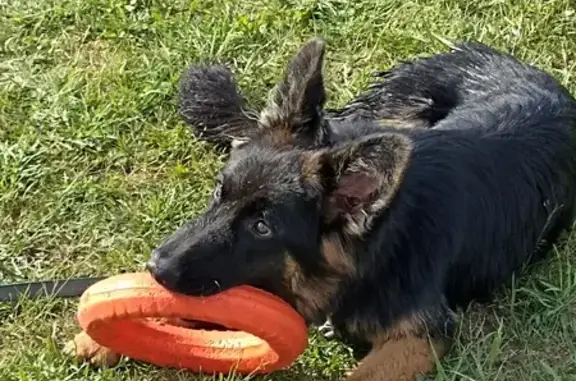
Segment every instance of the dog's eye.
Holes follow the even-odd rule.
[[[263,220],[258,220],[254,225],[254,230],[258,235],[263,236],[268,236],[271,234],[271,230]]]

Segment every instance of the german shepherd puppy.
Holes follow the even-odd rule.
[[[254,285],[284,298],[311,324],[330,318],[336,333],[362,350],[364,358],[348,380],[409,381],[434,369],[434,362],[447,351],[454,326],[454,310],[474,300],[484,300],[524,265],[542,257],[574,219],[576,175],[576,101],[551,76],[508,55],[476,43],[463,44],[452,51],[398,65],[390,71],[378,73],[369,89],[340,110],[323,110],[325,99],[322,71],[325,43],[318,38],[309,41],[289,63],[285,76],[272,93],[266,108],[258,114],[249,108],[240,93],[229,70],[219,65],[189,68],[181,81],[181,114],[198,137],[229,149],[229,159],[219,176],[208,208],[202,215],[185,224],[154,251],[146,267],[167,289],[190,295],[210,295],[241,284]]]

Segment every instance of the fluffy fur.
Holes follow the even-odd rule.
[[[222,122],[206,140],[218,140],[219,134],[238,135],[243,143],[234,145],[208,211],[170,237],[154,254],[149,266],[153,274],[170,289],[191,294],[210,294],[247,282],[283,296],[312,323],[329,315],[339,335],[371,351],[351,379],[408,380],[433,368],[429,338],[436,354],[441,355],[452,332],[454,308],[487,297],[533,258],[540,258],[574,219],[575,148],[573,134],[576,117],[574,100],[552,77],[503,53],[475,43],[462,45],[453,51],[408,63],[377,75],[377,82],[341,110],[323,111],[325,97],[322,74],[323,40],[313,39],[295,56],[257,121],[245,118],[243,128],[226,129]],[[241,121],[240,102],[231,84],[225,103],[231,106],[222,108],[206,80],[221,69],[214,67],[200,75],[184,78],[183,105],[213,103],[217,121]],[[194,114],[198,122],[211,114]],[[229,76],[222,83],[234,83]]]
[[[324,111],[323,65],[324,41],[314,38],[294,57],[259,118],[245,116],[252,113],[238,93],[230,72],[219,67],[190,68],[181,85],[182,112],[196,134],[199,127],[205,130],[199,137],[219,144],[226,143],[231,155],[220,176],[210,204],[204,213],[183,226],[154,251],[148,266],[153,275],[170,290],[195,295],[210,295],[240,284],[251,284],[273,292],[292,304],[311,324],[330,317],[339,336],[355,344],[365,358],[349,380],[411,380],[434,369],[434,358],[446,352],[453,327],[454,308],[489,297],[494,289],[508,282],[524,265],[543,255],[563,230],[571,227],[574,218],[576,146],[574,140],[576,102],[551,76],[508,55],[476,43],[464,44],[452,51],[406,63],[377,75],[373,85],[341,110]]]

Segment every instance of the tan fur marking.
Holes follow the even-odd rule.
[[[119,363],[121,356],[112,350],[97,343],[83,331],[78,333],[75,337],[66,344],[63,351],[66,355],[73,357],[79,361],[87,362],[97,367],[111,367],[115,366]],[[174,317],[175,318],[162,318],[154,319],[157,324],[164,325],[171,325],[190,329],[196,326],[195,322],[189,321]]]
[[[320,160],[321,154],[318,152],[304,153],[301,158],[302,178],[304,182],[316,190],[321,191],[322,189],[320,174],[321,168]]]
[[[285,257],[283,277],[286,284],[290,289],[294,291],[298,288],[300,281],[302,277],[302,271],[300,265],[295,261],[291,255],[287,253]]]
[[[347,277],[351,276],[355,269],[353,263],[352,257],[346,253],[345,244],[336,236],[323,239],[322,246],[322,253],[325,259],[327,266],[327,275],[321,277],[305,277],[301,267],[288,252],[286,255],[283,276],[285,284],[295,297],[296,309],[307,319],[312,320],[320,312],[326,309],[332,298],[339,290],[340,282]]]
[[[280,146],[289,144],[292,145],[294,144],[295,140],[289,125],[284,125],[275,129],[271,135],[272,139],[275,144]]]
[[[362,362],[357,369],[347,379],[347,381],[416,381],[419,376],[432,372],[435,368],[435,363],[437,358],[441,358],[445,352],[445,347],[441,342],[437,341],[430,343],[427,338],[421,338],[413,336],[407,336],[402,338],[387,341],[380,346],[375,348]]]
[[[429,373],[434,370],[436,360],[442,358],[448,347],[445,342],[427,337],[426,333],[425,320],[422,314],[416,313],[400,320],[387,330],[374,335],[372,341],[374,348],[350,375],[346,381],[411,381],[416,380],[418,375]]]
[[[285,283],[295,297],[295,306],[298,312],[307,320],[313,320],[318,313],[327,307],[327,303],[337,290],[338,282],[331,278],[327,279],[308,278],[304,277],[302,270],[298,263],[288,254],[285,264]]]
[[[336,273],[344,275],[352,275],[355,271],[355,264],[351,254],[346,251],[345,243],[343,241],[342,237],[336,234],[333,234],[324,238],[322,242],[322,253],[329,267]]]
[[[265,141],[265,145],[272,147],[280,148],[286,146],[291,147],[295,145],[295,139],[290,130],[289,126],[281,124],[273,126],[270,130],[264,137]]]
[[[301,266],[296,262],[290,254],[286,254],[283,278],[286,285],[295,298],[295,306],[297,310],[305,319],[312,320],[318,311],[322,309],[326,304],[326,296],[318,280],[304,277]]]
[[[79,332],[74,338],[74,339],[68,342],[63,350],[65,354],[72,356],[77,360],[91,363],[93,365],[101,367],[111,367],[117,365],[120,359],[120,355],[108,348],[104,347],[97,343],[89,336],[84,332]]]

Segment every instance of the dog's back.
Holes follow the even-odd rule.
[[[574,121],[552,102],[547,108],[537,97],[510,99],[508,103],[489,102],[482,108],[456,110],[432,129],[422,133],[406,131],[412,138],[414,146],[411,162],[385,224],[392,220],[396,226],[402,220],[401,235],[423,243],[410,245],[417,251],[414,255],[426,263],[427,247],[447,247],[440,258],[428,258],[447,268],[437,270],[443,274],[444,291],[451,305],[466,303],[472,300],[486,297],[531,258],[538,258],[548,250],[550,243],[554,243],[562,229],[570,227],[574,215],[575,150],[571,125]],[[436,241],[433,246],[429,239]]]
[[[387,325],[405,310],[428,303],[425,299],[443,295],[450,308],[487,297],[532,258],[540,258],[557,239],[562,230],[570,228],[574,218],[576,171],[576,146],[574,138],[576,104],[569,94],[548,75],[507,55],[492,50],[480,44],[468,44],[454,51],[402,65],[383,75],[382,80],[341,110],[330,114],[333,130],[333,140],[337,145],[384,129],[410,137],[413,147],[411,158],[395,198],[364,238],[364,243],[357,248],[362,258],[363,281],[349,288],[342,298],[336,320],[363,320]],[[361,302],[365,295],[380,295],[380,303]],[[429,290],[422,294],[419,289]]]
[[[459,46],[451,51],[397,65],[393,69],[376,73],[374,81],[369,88],[340,109],[327,111],[326,115],[337,130],[344,132],[346,122],[362,120],[378,120],[383,124],[393,127],[429,127],[435,125],[447,116],[464,107],[470,111],[476,107],[481,109],[491,102],[507,104],[514,98],[532,98],[532,102],[544,102],[541,107],[548,105],[565,113],[574,108],[574,101],[566,89],[559,85],[550,75],[507,54],[497,51],[479,43],[468,43]]]

